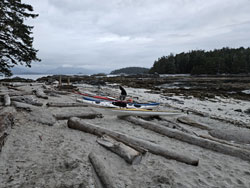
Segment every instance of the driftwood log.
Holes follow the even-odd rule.
[[[46,105],[49,107],[88,107],[88,105],[80,103],[62,103],[48,102]]]
[[[17,92],[19,91],[15,92],[9,92],[8,91],[8,95],[12,97],[13,96],[20,96],[29,95],[33,95],[33,93],[29,91],[23,91]],[[0,96],[3,96],[7,94],[7,93],[0,93]]]
[[[11,102],[10,96],[7,94],[5,95],[4,96],[4,106],[10,106]]]
[[[144,120],[133,117],[128,116],[126,117],[119,117],[137,125],[139,125],[146,129],[148,129],[158,133],[169,137],[172,138],[195,145],[208,149],[218,152],[236,157],[238,157],[244,160],[250,161],[250,151],[243,149],[227,145],[210,140],[205,139],[184,133],[177,130],[173,130],[162,126],[152,122],[148,122]]]
[[[195,133],[183,127],[172,120],[170,120],[164,117],[160,117],[161,120],[164,120],[159,122],[160,124],[165,126],[169,128],[180,130],[180,131],[185,132],[191,134],[195,134]]]
[[[237,143],[239,143],[250,144],[250,133],[249,129],[241,128],[235,129],[236,128],[232,129],[218,129],[210,130],[209,133],[212,136],[216,138],[217,138],[229,141],[233,141]]]
[[[182,117],[178,117],[177,120],[181,123],[186,124],[190,126],[196,127],[204,130],[210,130],[212,129],[207,126],[197,122],[188,118],[189,117],[184,116]]]
[[[116,186],[112,177],[111,173],[108,169],[103,163],[99,156],[98,156],[92,152],[91,152],[88,157],[98,177],[101,182],[102,186],[105,188],[116,188]]]
[[[54,117],[58,120],[63,120],[68,119],[72,117],[77,117],[83,119],[88,119],[101,118],[103,117],[102,114],[98,113],[90,112],[83,112],[79,113],[69,112],[70,113],[59,114],[55,114]]]
[[[142,154],[134,149],[128,146],[121,142],[119,142],[112,138],[106,135],[103,135],[101,138],[97,139],[97,141],[99,144],[112,151],[121,157],[127,162],[130,164],[139,164],[142,158]]]
[[[46,89],[45,91],[44,89],[44,93],[49,93],[47,94],[52,93],[54,93],[60,95],[66,95],[70,94],[70,92],[64,91],[53,90],[55,89],[51,90],[52,89]]]
[[[8,135],[8,133],[11,127],[13,126],[14,122],[14,117],[12,113],[4,112],[6,113],[0,114],[0,152],[2,151],[2,147],[3,147],[5,142]]]
[[[32,107],[32,106],[25,103],[24,103],[13,101],[12,103],[17,109],[21,109],[31,112],[33,108]]]
[[[27,118],[31,121],[34,121],[39,123],[44,124],[51,126],[55,124],[56,123],[56,119],[55,118],[48,109],[45,109],[41,108],[31,105],[24,103],[22,103],[14,101],[13,104],[17,109],[25,110],[29,112],[31,112],[27,114]]]
[[[168,150],[163,147],[153,143],[145,141],[141,139],[135,138],[127,135],[112,131],[109,130],[86,122],[78,118],[73,117],[68,120],[68,127],[74,129],[78,130],[92,134],[99,136],[101,136],[105,134],[110,136],[113,138],[122,142],[129,143],[133,145],[137,145],[146,149],[152,153],[158,155],[160,155],[168,159],[173,159],[177,161],[185,163],[191,165],[197,166],[199,160],[188,156],[183,154],[179,154],[175,152],[171,151]]]
[[[199,137],[210,140],[218,142],[224,144],[240,148],[250,150],[250,146],[242,144],[234,143],[228,141],[213,137],[209,135],[198,134]]]
[[[43,92],[44,91],[40,89],[36,89],[35,92],[36,96],[39,98],[48,99],[48,96]]]
[[[26,96],[28,97],[20,96],[15,96],[17,97],[12,97],[11,100],[14,101],[24,103],[30,104],[36,106],[42,106],[43,104],[44,103],[38,102],[38,101],[33,99],[33,98]]]

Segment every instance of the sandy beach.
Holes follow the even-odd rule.
[[[1,106],[0,114],[9,113],[13,114],[13,125],[7,129],[8,135],[5,140],[0,153],[0,187],[7,188],[31,188],[36,187],[43,188],[91,188],[98,187],[96,181],[97,177],[88,157],[90,151],[100,158],[107,170],[107,174],[111,177],[113,185],[118,188],[170,188],[219,187],[246,188],[250,187],[250,143],[245,138],[250,135],[250,115],[243,112],[250,107],[250,101],[218,97],[212,100],[201,100],[191,97],[178,96],[166,97],[165,95],[152,93],[148,90],[125,87],[129,97],[139,101],[151,101],[160,102],[159,110],[179,110],[183,116],[207,127],[207,130],[202,129],[182,123],[175,117],[162,117],[162,119],[153,118],[146,121],[160,125],[177,125],[194,137],[201,135],[210,136],[209,131],[214,130],[220,130],[224,133],[234,130],[239,140],[223,140],[219,138],[214,142],[219,143],[223,146],[228,146],[239,149],[246,153],[244,158],[221,153],[160,134],[127,121],[120,119],[116,116],[103,114],[103,116],[92,119],[82,119],[81,121],[88,123],[152,143],[173,152],[199,160],[198,166],[191,165],[148,152],[142,156],[141,163],[134,165],[128,164],[125,160],[116,154],[100,145],[96,141],[98,136],[69,128],[67,119],[59,121],[55,118],[57,114],[84,113],[96,113],[94,107],[49,107],[45,104],[50,102],[59,103],[75,103],[80,96],[74,93],[52,95],[46,92],[48,99],[38,97],[31,92],[38,89],[45,90],[43,84],[33,82],[17,84],[12,86],[3,84],[0,88],[2,96],[8,93],[12,99],[16,95],[30,98],[37,102],[42,102],[42,106],[29,105],[31,110],[17,108],[12,101],[10,106]],[[115,97],[119,96],[119,90],[110,85],[100,87],[84,84],[78,84],[80,92],[103,94]],[[46,85],[46,89],[53,89],[52,85]],[[204,116],[199,115],[194,112],[198,112]]]

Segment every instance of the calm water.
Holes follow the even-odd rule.
[[[51,75],[49,74],[24,74],[20,75],[14,75],[9,78],[11,78],[18,77],[27,79],[31,79],[35,80],[42,77]],[[7,77],[2,76],[4,77],[0,77],[0,79],[3,79]]]

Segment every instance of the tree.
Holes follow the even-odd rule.
[[[33,33],[31,31],[33,27],[24,24],[24,21],[28,18],[34,18],[38,16],[37,14],[32,14],[33,8],[31,5],[25,4],[20,1],[22,0],[0,0],[0,73],[5,74],[3,75],[9,76],[12,74],[10,68],[18,64],[22,65],[26,65],[27,67],[31,67],[31,61],[40,61],[36,55],[38,50],[33,49],[33,37],[29,36]]]

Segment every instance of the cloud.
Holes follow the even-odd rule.
[[[39,57],[43,60],[35,66],[54,67],[65,65],[93,68],[102,68],[106,70],[111,70],[128,66],[134,66],[151,67],[154,61],[163,55],[167,55],[171,52],[176,53],[197,49],[202,49],[209,50],[226,46],[232,47],[249,46],[248,42],[250,39],[249,31],[250,15],[248,8],[250,5],[250,0],[239,0],[235,1],[227,0],[212,0],[208,1],[202,0],[125,0],[105,0],[101,1],[93,0],[45,0],[41,1],[25,0],[25,2],[31,4],[34,8],[35,12],[39,13],[39,17],[33,20],[28,20],[27,23],[34,26],[34,45],[39,51]]]

